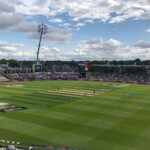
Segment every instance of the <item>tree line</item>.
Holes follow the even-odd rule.
[[[95,64],[99,64],[103,65],[107,64],[114,65],[136,65],[134,64],[139,65],[150,65],[150,60],[144,60],[136,59],[134,60],[124,60],[116,61],[118,60],[108,61],[109,60],[99,61],[96,60],[92,61],[72,61],[74,60],[70,61],[40,61],[40,62],[43,66],[44,67],[48,66],[52,64],[61,64],[76,65],[86,62],[88,62],[91,64],[89,65]],[[10,60],[5,59],[1,59],[0,62],[0,64],[7,64],[11,67],[21,67],[19,68],[28,67],[32,67],[32,65],[36,63],[35,61],[19,60],[10,59]]]

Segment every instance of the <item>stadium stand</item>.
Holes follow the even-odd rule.
[[[88,73],[88,79],[90,80],[107,81],[123,82],[140,83],[150,83],[150,77],[149,66],[139,66],[125,65],[119,66],[109,65],[111,66],[103,65],[98,65],[100,66],[95,66],[95,68],[93,68],[92,72]]]
[[[4,82],[9,81],[9,79],[2,75],[0,75],[0,82]]]
[[[48,66],[48,72],[77,72],[78,70],[78,66],[73,65],[61,64],[52,64]]]
[[[42,72],[36,73],[32,72],[32,69],[29,67],[20,68],[14,67],[9,67],[9,65],[1,65],[0,68],[1,73],[0,77],[0,81],[13,81],[38,80],[87,80],[106,81],[123,82],[140,83],[144,83],[149,84],[150,82],[150,66],[146,65],[94,65],[89,67],[91,68],[85,70],[84,65],[84,64],[85,63],[76,65],[59,63],[55,64],[54,63],[49,65],[48,65],[47,69]]]
[[[68,148],[56,146],[46,145],[21,145],[23,146],[19,145],[15,146],[16,145],[5,145],[1,146],[0,144],[0,150],[80,150],[76,148]]]

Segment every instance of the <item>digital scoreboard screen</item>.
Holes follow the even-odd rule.
[[[33,67],[33,71],[36,72],[41,72],[42,70],[42,65],[40,64],[34,64]]]

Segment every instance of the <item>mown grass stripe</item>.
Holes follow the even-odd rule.
[[[25,143],[30,144],[30,143],[33,144],[31,143],[38,144],[43,144],[43,143],[47,144],[47,141],[46,140],[42,140],[39,138],[33,137],[29,135],[21,133],[14,131],[10,130],[12,129],[7,129],[0,127],[0,139],[3,140],[13,141]],[[55,144],[56,146],[56,143],[51,143],[53,142],[49,143],[50,144]]]
[[[89,140],[93,139],[92,138],[88,136],[83,136],[73,133],[72,133],[65,131],[60,131],[55,129],[49,128],[32,123],[28,123],[24,121],[20,121],[13,119],[8,118],[0,116],[1,126],[2,128],[7,129],[11,129],[13,131],[23,134],[29,135],[33,137],[38,138],[45,141],[50,142],[58,143],[59,144],[68,145],[76,147],[77,144],[78,146],[82,144],[82,142],[85,143]],[[9,123],[9,122],[11,121],[11,127]],[[69,139],[71,138],[72,140]]]

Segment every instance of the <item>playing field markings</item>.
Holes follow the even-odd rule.
[[[42,94],[55,95],[64,96],[76,98],[82,98],[96,96],[102,93],[108,92],[111,90],[107,89],[103,89],[99,90],[82,88],[74,88],[70,89],[63,89],[49,90],[39,92]]]
[[[50,91],[46,91],[44,92],[40,92],[41,94],[52,95],[64,96],[68,97],[77,98],[82,98],[82,96],[80,95],[76,95],[62,92]]]

